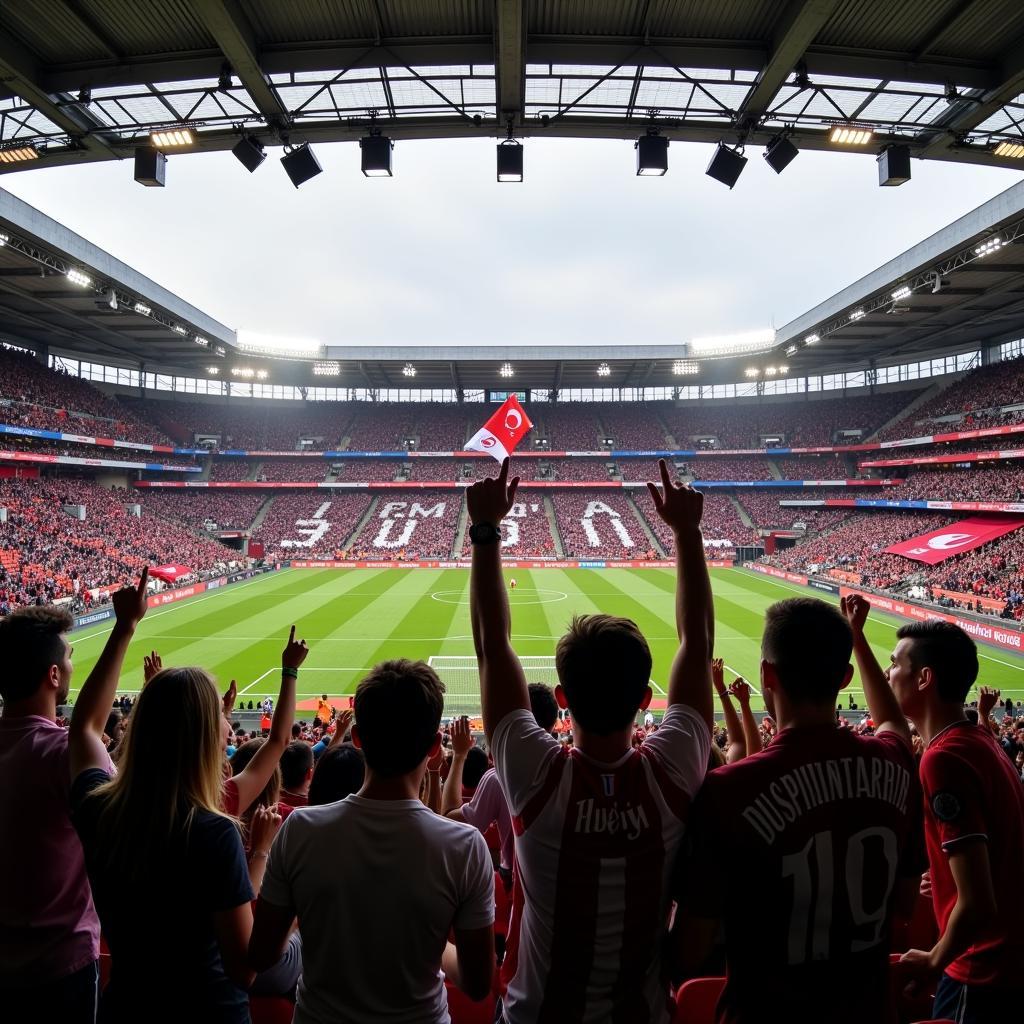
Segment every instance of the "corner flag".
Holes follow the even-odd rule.
[[[513,453],[519,442],[533,425],[526,413],[515,396],[511,395],[464,447],[464,450],[476,450],[492,456],[500,463]]]

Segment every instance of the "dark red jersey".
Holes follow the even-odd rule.
[[[986,841],[997,907],[996,918],[986,940],[977,943],[946,968],[946,973],[961,983],[1006,986],[1019,984],[1024,970],[1024,892],[1021,888],[1021,872],[1024,867],[1024,787],[1010,760],[987,729],[962,720],[934,736],[922,758],[920,770],[924,796],[925,830],[935,912],[941,934],[957,901],[956,887],[949,866],[949,855],[963,842]]]
[[[718,1009],[719,1024],[766,1020],[858,1022],[884,1020],[888,1001],[888,962],[891,897],[898,875],[919,875],[923,867],[920,833],[920,795],[911,747],[894,732],[869,738],[832,726],[783,729],[764,751],[711,772],[698,796],[691,818],[692,849],[680,862],[681,913],[724,920],[728,978]]]

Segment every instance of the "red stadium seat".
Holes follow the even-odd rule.
[[[295,1004],[287,998],[275,996],[251,996],[249,998],[252,1024],[291,1024],[295,1008]]]
[[[676,1010],[672,1024],[713,1024],[715,1017],[715,1009],[726,981],[724,977],[691,978],[679,988],[676,997]]]

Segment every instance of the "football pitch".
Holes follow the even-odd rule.
[[[326,692],[340,708],[370,666],[389,658],[434,659],[435,664],[463,664],[456,677],[475,687],[468,603],[469,572],[465,569],[287,569],[169,606],[149,610],[132,643],[118,692],[135,692],[142,686],[142,657],[154,648],[167,665],[197,664],[214,673],[223,689],[233,677],[238,685],[240,704],[278,694],[280,652],[292,622],[311,649],[298,681],[299,714],[311,719],[314,697]],[[673,602],[674,572],[668,569],[515,569],[505,569],[506,580],[515,578],[518,586],[511,593],[514,649],[532,665],[545,667],[529,677],[552,683],[551,661],[555,644],[573,614],[602,612],[630,617],[638,623],[650,643],[654,661],[652,681],[656,702],[663,697],[676,645]],[[738,569],[712,569],[716,614],[716,653],[733,673],[744,676],[759,691],[759,652],[764,610],[773,602],[789,596],[812,594],[807,589]],[[1024,658],[980,644],[982,684],[999,687],[1005,696],[1024,700]],[[74,672],[72,699],[98,657],[111,626],[107,622],[72,635]],[[883,664],[887,664],[900,620],[873,611],[868,625],[869,639]],[[857,677],[848,689],[860,707],[865,706]],[[752,702],[756,710],[764,707],[758,693]]]

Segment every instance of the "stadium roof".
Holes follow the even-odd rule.
[[[909,361],[1024,337],[1024,182],[1018,183],[779,329],[770,352],[697,359],[684,342],[672,345],[581,345],[323,346],[314,357],[280,359],[244,351],[233,330],[0,188],[0,329],[5,340],[129,366],[201,376],[212,362],[227,376],[235,365],[266,370],[270,383],[368,388],[514,388],[667,387],[741,381],[750,367],[787,366],[783,374],[800,376]],[[510,362],[515,376],[502,378],[498,369]],[[404,375],[407,362],[417,369],[414,379]],[[697,373],[678,375],[676,362]],[[607,363],[607,375],[596,374],[601,363]]]
[[[16,170],[12,147],[36,147],[30,167],[129,158],[154,129],[190,127],[195,137],[191,150],[232,149],[245,129],[270,145],[359,139],[372,126],[395,139],[504,135],[509,122],[516,136],[634,138],[654,126],[670,139],[763,145],[783,131],[801,148],[826,149],[832,125],[854,123],[874,130],[867,153],[900,142],[921,158],[1021,167],[1019,159],[992,151],[999,141],[1024,143],[1024,5],[1018,0],[697,0],[683,4],[669,0],[359,0],[330,4],[311,0],[94,0],[84,3],[6,0],[0,32],[0,172]]]

